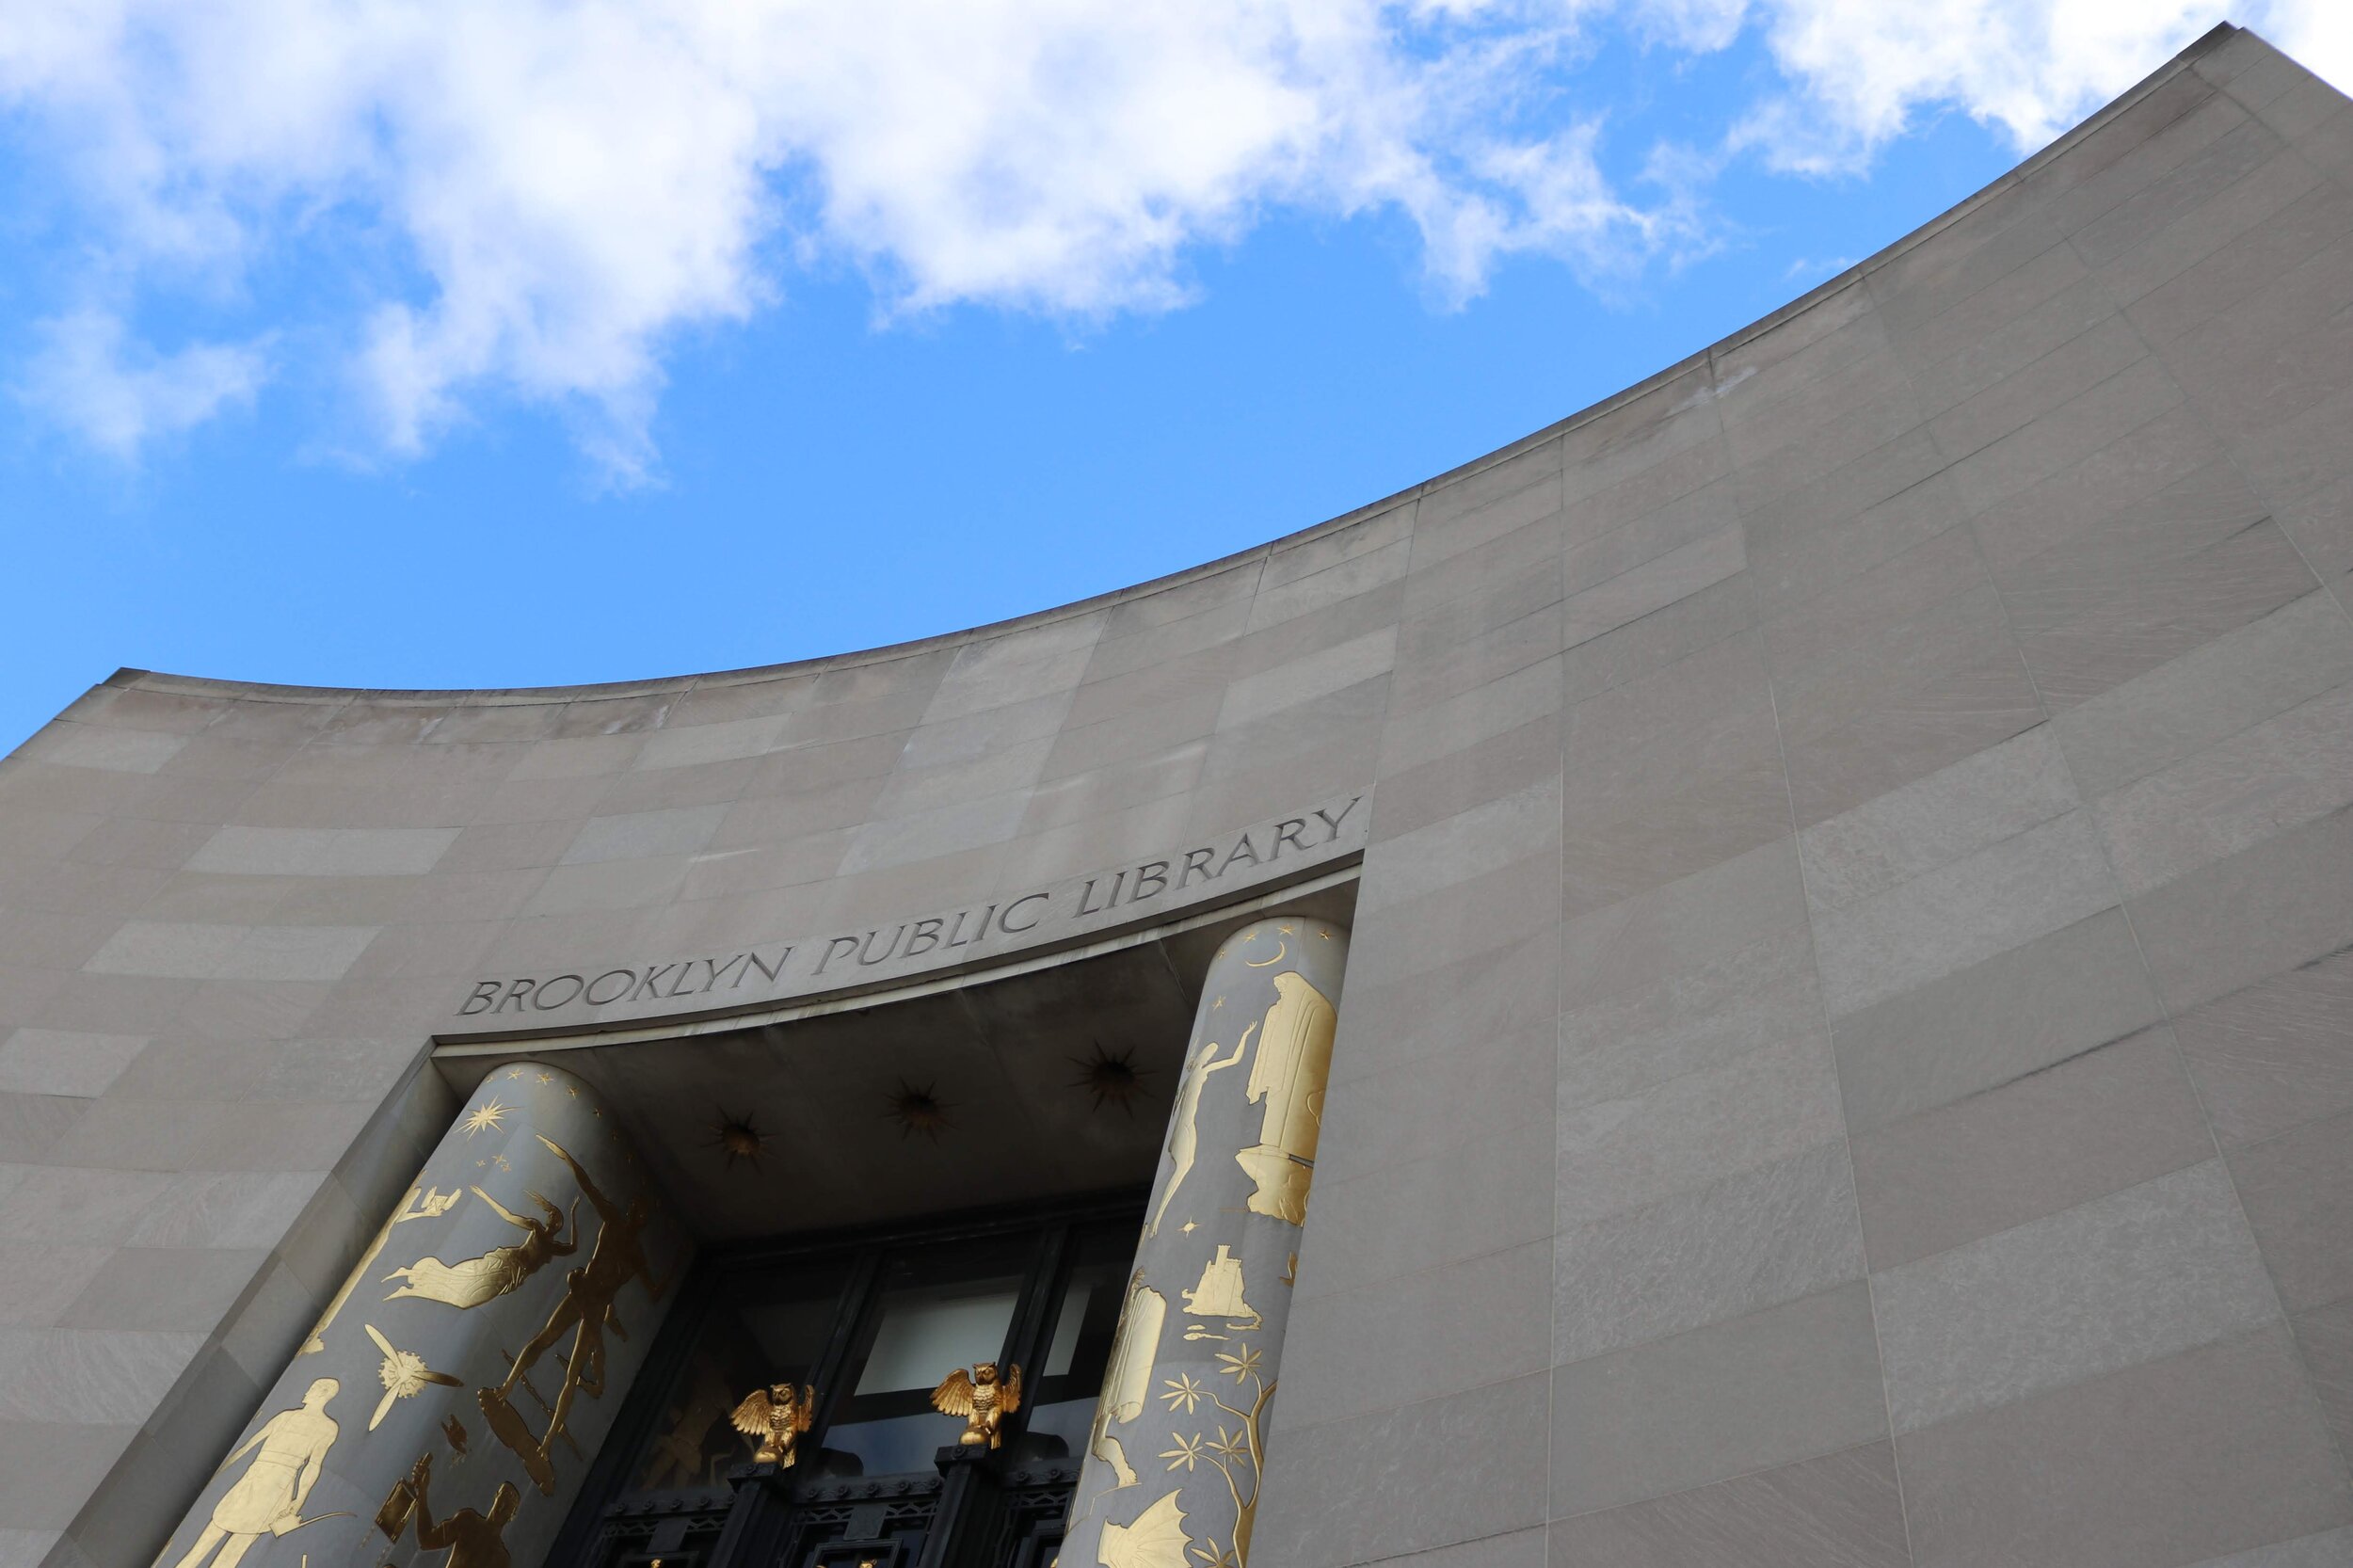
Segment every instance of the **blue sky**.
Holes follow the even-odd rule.
[[[304,684],[460,687],[577,682],[759,664],[896,641],[1032,611],[1214,558],[1377,498],[1555,421],[1738,328],[1961,200],[2212,24],[2208,9],[1925,0],[1897,26],[1859,0],[1682,0],[1669,7],[1383,6],[1352,0],[1193,6],[874,5],[812,23],[807,8],[722,8],[487,3],[420,32],[416,8],[221,0],[193,32],[184,8],[36,2],[0,18],[0,522],[8,555],[0,638],[0,747],[10,746],[117,665]],[[2334,73],[2343,24],[2283,7],[2265,31]]]

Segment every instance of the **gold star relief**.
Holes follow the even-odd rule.
[[[542,1071],[536,1075],[536,1081],[542,1085],[548,1085],[553,1082],[552,1073]]]
[[[501,1129],[508,1108],[496,1099],[491,1099],[477,1107],[467,1116],[464,1123],[469,1138],[481,1131]]]
[[[1278,927],[1278,931],[1282,936],[1295,935],[1295,928],[1287,925]]]
[[[1187,1221],[1180,1228],[1181,1232],[1185,1234],[1190,1234],[1197,1228],[1197,1222]]]
[[[1222,1009],[1225,999],[1221,995],[1213,1000],[1212,1007],[1212,1011]]]
[[[511,1080],[520,1080],[522,1076],[522,1069],[517,1067],[508,1069],[505,1077]]]

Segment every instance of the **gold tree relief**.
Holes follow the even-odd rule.
[[[1244,1345],[1230,1352],[1217,1352],[1218,1375],[1234,1379],[1234,1399],[1249,1398],[1246,1409],[1226,1401],[1213,1386],[1191,1385],[1182,1400],[1170,1398],[1172,1412],[1181,1401],[1189,1413],[1201,1399],[1234,1418],[1235,1426],[1218,1423],[1214,1434],[1170,1435],[1174,1448],[1160,1455],[1173,1470],[1193,1471],[1198,1464],[1211,1464],[1225,1480],[1235,1511],[1231,1538],[1224,1543],[1206,1535],[1191,1546],[1190,1553],[1200,1568],[1245,1568],[1263,1475],[1262,1420],[1277,1385],[1266,1377],[1261,1348]]]

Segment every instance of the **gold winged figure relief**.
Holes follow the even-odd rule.
[[[1001,1378],[996,1362],[979,1362],[971,1369],[969,1377],[962,1367],[951,1372],[933,1393],[932,1403],[941,1413],[965,1418],[968,1426],[957,1441],[964,1446],[984,1445],[993,1450],[1000,1446],[1003,1418],[1021,1408],[1021,1368],[1016,1365],[1007,1366]]]
[[[729,1418],[738,1432],[756,1442],[755,1462],[789,1467],[794,1464],[796,1439],[810,1429],[816,1410],[812,1386],[783,1382],[751,1391],[734,1409]]]
[[[479,1306],[519,1288],[552,1258],[572,1255],[577,1248],[577,1197],[570,1216],[541,1194],[532,1191],[525,1194],[543,1212],[545,1219],[516,1214],[477,1186],[470,1190],[505,1222],[525,1233],[520,1240],[490,1249],[483,1255],[446,1264],[434,1256],[424,1256],[384,1276],[386,1282],[403,1281],[386,1301],[413,1297],[428,1299],[463,1309]]]

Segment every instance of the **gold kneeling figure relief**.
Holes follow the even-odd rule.
[[[1021,1408],[1022,1370],[1016,1364],[1006,1368],[1001,1378],[996,1362],[980,1362],[972,1367],[969,1377],[961,1367],[949,1374],[934,1392],[931,1402],[941,1413],[965,1417],[967,1426],[957,1442],[965,1446],[985,1446],[992,1450],[1000,1447],[1002,1419]]]

